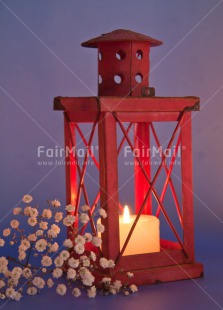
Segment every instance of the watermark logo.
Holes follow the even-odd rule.
[[[98,145],[85,148],[69,147],[62,148],[58,146],[51,148],[42,145],[37,147],[37,151],[38,165],[46,166],[49,165],[76,165],[76,159],[78,159],[79,164],[82,165],[85,157],[87,160],[86,165],[94,165],[93,157],[98,158],[99,145]],[[149,148],[142,146],[142,148],[136,148],[132,151],[131,146],[125,146],[122,151],[120,155],[124,161],[124,165],[137,165],[135,158],[140,158],[141,163],[145,166],[148,165],[161,165],[163,156],[165,156],[167,161],[169,158],[169,163],[174,157],[173,165],[180,165],[181,161],[181,148],[179,147],[165,148],[161,146],[159,147],[153,146]],[[185,149],[183,146],[182,148],[183,152]]]
[[[180,148],[176,149],[176,147],[171,148],[163,148],[162,146],[158,147],[153,146],[152,148],[145,148],[144,146],[140,149],[135,148],[132,152],[132,150],[130,146],[125,146],[124,149],[124,157],[126,157],[130,154],[133,154],[133,157],[138,157],[143,158],[141,157],[149,158],[153,158],[162,157],[163,155],[167,158],[172,158],[173,156],[178,157],[182,156],[181,155],[181,150]]]
[[[72,154],[72,155],[77,157],[84,158],[86,153],[86,149],[82,148],[78,148],[74,147],[70,148],[68,146],[65,148],[60,148],[57,146],[56,146],[53,148],[47,148],[44,146],[38,146],[37,151],[37,157],[39,158],[43,156],[49,158],[59,158],[70,157],[68,156]],[[93,155],[95,151],[98,151],[98,146],[92,146],[89,148],[87,148],[87,151],[88,155]]]

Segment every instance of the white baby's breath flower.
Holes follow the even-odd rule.
[[[110,287],[110,292],[113,296],[114,295],[118,292],[112,287]]]
[[[120,280],[117,280],[113,283],[113,287],[117,290],[115,291],[119,291],[121,289],[122,285],[122,284]]]
[[[21,261],[25,260],[26,256],[26,252],[24,251],[19,251],[19,254],[18,259]]]
[[[0,238],[0,247],[2,247],[6,244],[5,243],[4,239]]]
[[[17,279],[19,279],[22,274],[22,269],[19,267],[14,267],[11,272],[11,277]]]
[[[76,275],[76,270],[72,268],[69,268],[67,271],[67,279],[73,279],[71,280],[75,279]]]
[[[44,239],[40,239],[36,242],[35,247],[38,252],[42,252],[46,249],[47,245],[47,241]]]
[[[93,237],[90,233],[85,233],[83,236],[86,242],[91,242]]]
[[[45,230],[49,229],[48,228],[48,222],[41,221],[39,224],[40,229]]]
[[[72,256],[68,261],[68,265],[73,268],[77,268],[79,265],[79,260],[78,259],[74,259]]]
[[[19,222],[18,220],[13,220],[10,222],[10,226],[14,229],[18,228],[20,223]]]
[[[96,287],[94,286],[92,286],[87,292],[88,297],[90,298],[94,298],[96,295]]]
[[[64,264],[64,260],[59,256],[57,256],[54,261],[54,263],[56,267],[60,267]]]
[[[64,246],[70,248],[74,247],[73,246],[73,242],[69,239],[65,239],[63,243]]]
[[[13,214],[16,215],[20,214],[22,210],[20,207],[15,208],[13,210]]]
[[[55,268],[53,271],[52,276],[55,278],[60,278],[63,274],[63,270],[60,268]]]
[[[44,234],[43,230],[39,229],[41,230],[37,230],[36,232],[36,236],[39,236],[37,237],[42,236],[43,236],[43,232]]]
[[[128,290],[127,292],[126,290],[124,293],[125,296],[128,296],[129,294]]]
[[[0,279],[0,289],[1,289],[6,285],[4,281],[5,280]]]
[[[52,265],[52,261],[51,257],[50,257],[46,255],[44,257],[43,255],[41,262],[42,266],[48,267]]]
[[[57,252],[59,247],[58,243],[56,242],[54,242],[50,247],[50,252]]]
[[[28,220],[28,224],[31,226],[35,226],[37,223],[37,219],[34,217],[29,217]]]
[[[18,278],[14,277],[12,277],[8,279],[8,284],[7,282],[8,286],[9,287],[16,287],[18,285],[19,281],[19,276]]]
[[[96,261],[96,254],[95,253],[91,251],[90,254],[90,258],[94,261]]]
[[[17,291],[15,294],[14,299],[14,300],[19,301],[20,301],[21,297],[22,297],[21,293]]]
[[[81,278],[82,283],[87,286],[92,286],[93,283],[95,279],[94,277],[89,270],[85,267],[81,267],[80,269],[79,267],[79,274]]]
[[[63,223],[64,225],[68,227],[72,225],[73,225],[73,224],[75,221],[76,217],[72,215],[68,215],[64,218]]]
[[[56,199],[52,201],[51,200],[51,205],[56,208],[60,207],[61,205],[60,201]]]
[[[51,229],[55,231],[56,234],[59,234],[60,232],[60,227],[58,225],[54,224],[52,224],[51,227]]]
[[[93,236],[92,242],[96,247],[100,247],[102,242],[101,238],[95,236],[94,238]]]
[[[56,230],[51,229],[50,228],[47,232],[48,237],[51,238],[57,238],[58,234],[54,231]]]
[[[129,272],[127,272],[127,276],[130,278],[131,278],[135,275],[133,273]]]
[[[47,280],[47,284],[50,289],[54,284],[53,280],[50,278]]]
[[[138,291],[138,289],[136,285],[132,284],[131,286],[130,284],[130,290],[134,293]]]
[[[35,233],[34,234],[30,234],[28,237],[28,240],[32,242],[36,241],[37,239],[37,237]]]
[[[56,289],[56,292],[60,295],[62,296],[66,294],[67,289],[65,285],[63,284],[59,284]]]
[[[83,254],[85,250],[85,248],[83,244],[79,243],[77,243],[74,247],[75,252],[78,254]]]
[[[100,261],[99,261],[102,268],[111,268],[115,267],[115,265],[114,261],[110,259],[111,260],[107,260],[107,259],[103,257],[104,258],[100,258]]]
[[[33,285],[40,289],[44,288],[45,284],[45,281],[40,277],[34,277],[33,282],[32,280]]]
[[[31,277],[32,276],[32,272],[31,272],[30,268],[27,267],[23,269],[22,273],[23,277],[27,279]]]
[[[106,218],[107,216],[107,215],[106,211],[102,208],[99,209],[99,214],[102,218]]]
[[[37,293],[37,288],[33,286],[29,287],[27,290],[27,294],[30,295],[36,295]]]
[[[7,270],[7,266],[0,266],[0,273],[6,274],[4,273],[6,273],[8,269]]]
[[[6,278],[12,277],[11,276],[11,270],[10,272],[7,268],[7,266],[3,273]]]
[[[81,292],[79,288],[74,288],[72,291],[72,293],[74,297],[78,297],[81,296]]]
[[[60,222],[63,218],[63,213],[61,212],[56,212],[55,216],[54,219],[55,217],[55,222]]]
[[[21,242],[21,244],[20,244],[22,247],[24,251],[30,248],[31,244],[30,244],[29,240],[26,239],[22,239]]]
[[[44,209],[42,213],[42,217],[45,218],[50,219],[52,216],[52,211],[49,209]]]
[[[108,285],[111,281],[111,278],[107,277],[103,277],[105,278],[102,278],[102,282],[104,283],[108,283]]]
[[[3,256],[1,257],[0,258],[0,267],[4,267],[3,266],[7,267],[8,263],[8,260]]]
[[[24,252],[31,247],[30,246],[28,243],[29,242],[26,238],[27,242],[27,244],[25,244],[21,243],[18,248],[19,254],[20,252]]]
[[[70,257],[70,253],[66,250],[62,250],[64,251],[61,251],[60,256],[64,261],[68,259]]]
[[[3,236],[5,237],[9,236],[11,232],[10,228],[7,228],[3,230]]]
[[[89,275],[82,279],[82,283],[86,286],[91,286],[93,283],[95,278],[94,278],[92,274],[90,275]]]
[[[108,268],[108,264],[109,264],[107,259],[103,257],[99,259],[101,260],[99,262],[101,267],[105,269],[106,268]]]
[[[66,206],[65,209],[67,212],[74,212],[75,210],[75,206],[74,206],[70,204]]]
[[[115,263],[114,260],[110,259],[108,261],[108,268],[114,268],[115,267]]]
[[[25,206],[24,213],[26,216],[30,216],[29,215],[31,209],[31,206],[27,206],[26,208]]]
[[[97,224],[97,231],[101,233],[102,233],[106,230],[105,229],[104,225],[100,224]]]
[[[13,299],[15,298],[15,293],[16,293],[14,288],[10,287],[8,289],[7,287],[5,294],[8,298]]]
[[[84,205],[81,207],[82,211],[86,212],[86,211],[90,210],[90,207],[88,205]]]
[[[85,213],[81,213],[83,214],[80,214],[79,218],[80,222],[84,224],[88,223],[89,219],[90,219],[88,215]]]
[[[29,216],[32,217],[37,217],[39,212],[38,211],[36,208],[31,208],[29,212]]]
[[[79,235],[77,235],[76,239],[75,237],[75,242],[76,244],[79,243],[84,245],[85,243],[85,238],[83,236]]]
[[[90,265],[90,260],[87,258],[83,260],[82,263],[84,267],[89,267]]]
[[[26,203],[30,203],[33,199],[31,195],[27,194],[23,196],[22,201]]]

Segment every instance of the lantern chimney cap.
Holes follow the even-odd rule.
[[[143,42],[141,41],[147,42],[152,47],[162,45],[162,42],[146,35],[135,32],[128,30],[122,29],[118,29],[111,32],[102,35],[98,37],[94,38],[82,43],[81,46],[86,47],[93,48],[97,48],[98,46],[101,42],[108,42],[106,43],[113,42],[129,42],[134,41]]]

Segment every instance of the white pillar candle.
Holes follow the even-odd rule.
[[[123,255],[125,256],[128,255],[141,254],[145,253],[160,252],[160,239],[159,220],[157,217],[150,215],[141,215],[137,223],[133,232]],[[120,251],[123,246],[137,215],[130,215],[126,205],[124,209],[124,214],[119,216],[120,243]]]
[[[160,222],[157,217],[150,215],[141,215],[136,225],[126,248],[123,255],[125,256],[130,255],[141,254],[145,253],[160,252],[160,228],[159,230]],[[122,248],[128,235],[137,215],[130,215],[127,205],[124,209],[124,214],[119,216],[119,223],[120,245],[120,251]],[[98,224],[102,223],[100,217],[97,222]],[[98,233],[99,237],[101,237],[101,233]]]

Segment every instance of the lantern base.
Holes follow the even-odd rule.
[[[153,268],[140,270],[130,270],[134,275],[133,279],[129,279],[126,273],[114,273],[111,280],[121,280],[122,283],[133,283],[137,285],[144,285],[176,281],[203,277],[203,263],[188,263],[186,264],[181,264],[169,266]],[[96,274],[94,274],[96,278],[96,282],[100,282],[102,277],[100,274],[99,278]]]
[[[133,271],[134,275],[133,280],[134,284],[139,285],[151,284],[158,283],[175,281],[180,280],[191,279],[196,278],[203,277],[203,264],[199,263],[189,263],[185,264],[181,264],[172,266],[161,267],[141,270]],[[122,274],[118,275],[117,273],[117,278],[118,278],[124,283],[130,280],[129,279],[129,278]]]

